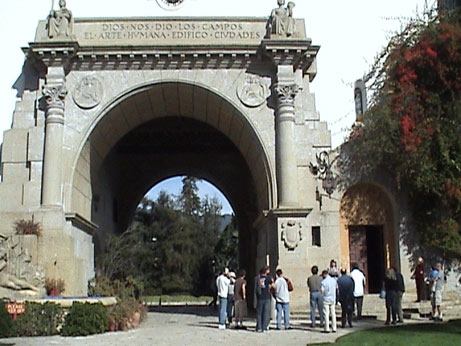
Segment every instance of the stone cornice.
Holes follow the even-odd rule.
[[[55,66],[63,66],[68,69],[70,62],[75,55],[79,49],[78,43],[74,41],[49,41],[51,42],[39,43],[30,43],[28,47],[22,48],[23,52],[27,57],[40,62],[46,67]]]
[[[311,40],[308,39],[304,40],[276,40],[264,39],[261,43],[261,48],[263,52],[276,66],[281,65],[293,65],[295,70],[302,70],[304,74],[308,74],[311,82],[315,77],[317,72],[315,59],[320,48],[320,46],[315,46],[311,44]]]
[[[127,46],[109,47],[80,47],[77,42],[56,42],[32,43],[23,50],[27,57],[32,59],[46,67],[51,66],[63,66],[67,69],[118,70],[135,69],[201,69],[246,68],[254,64],[293,65],[295,70],[301,69],[304,74],[309,74],[310,80],[316,76],[315,60],[319,47],[310,45],[310,41],[293,41],[285,40],[281,41],[263,40],[260,45],[241,47],[226,46],[205,48],[196,46],[184,47],[164,46],[160,47],[150,46],[143,46],[131,47]]]
[[[264,216],[267,217],[299,217],[304,218],[306,217],[312,212],[313,208],[279,208],[277,209],[273,209],[265,211],[264,212]]]
[[[96,224],[88,220],[82,216],[76,213],[65,213],[66,221],[70,221],[72,225],[77,228],[91,235],[98,230],[99,226]]]
[[[90,70],[183,69],[218,69],[235,68],[244,69],[262,65],[293,65],[295,70],[302,70],[304,74],[308,74],[311,80],[315,77],[315,59],[319,46],[311,46],[311,40],[307,39],[303,20],[297,19],[298,30],[293,37],[282,39],[268,39],[266,29],[267,18],[138,18],[75,19],[72,39],[66,40],[50,39],[47,34],[45,21],[40,21],[34,42],[22,50],[40,68],[52,66],[62,66],[67,70]]]

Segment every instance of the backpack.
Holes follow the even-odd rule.
[[[293,291],[294,288],[292,282],[291,283],[290,279],[286,278],[285,279],[287,283],[288,289],[289,292]]]

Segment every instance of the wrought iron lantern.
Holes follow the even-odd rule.
[[[312,174],[322,181],[322,188],[328,194],[329,198],[334,191],[335,191],[336,187],[336,179],[331,169],[332,165],[336,159],[336,157],[330,164],[329,155],[327,151],[323,151],[319,154],[316,154],[317,165],[315,165],[311,162],[309,165],[309,168]]]
[[[327,151],[323,151],[316,155],[317,166],[311,162],[309,165],[310,172],[318,179],[322,180],[322,187],[327,195],[322,195],[317,186],[316,191],[316,199],[319,203],[321,210],[322,204],[322,196],[327,196],[330,198],[336,188],[337,183],[336,178],[333,173],[331,169],[332,165],[337,158],[337,157],[330,163],[329,155]]]

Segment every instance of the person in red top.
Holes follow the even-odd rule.
[[[417,298],[417,302],[418,302],[426,300],[425,278],[425,266],[424,261],[422,257],[418,257],[418,262],[415,268],[414,273],[412,276],[412,279],[415,279],[416,284]]]

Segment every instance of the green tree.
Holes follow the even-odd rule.
[[[189,177],[184,177],[182,190],[180,196],[174,197],[163,191],[159,195],[155,202],[144,197],[139,204],[133,222],[128,230],[121,235],[108,237],[108,251],[98,258],[98,265],[110,279],[121,279],[131,276],[142,282],[144,287],[144,291],[148,294],[192,293],[197,295],[209,293],[209,281],[213,274],[212,260],[221,256],[220,252],[216,255],[215,251],[227,251],[225,257],[236,255],[223,246],[217,247],[219,239],[223,245],[229,243],[223,239],[236,240],[227,234],[239,234],[232,230],[220,231],[222,219],[221,213],[222,207],[216,198],[208,198],[200,199],[196,183],[197,179]],[[238,249],[236,244],[232,249],[237,253]]]
[[[188,176],[184,176],[182,180],[183,186],[178,200],[181,210],[185,215],[194,216],[199,216],[201,209],[201,203],[200,198],[198,195],[198,191],[197,182],[200,181],[196,178]]]
[[[238,235],[238,229],[237,220],[235,216],[233,215],[230,223],[229,223],[221,234],[218,242],[215,248],[216,264],[218,268],[228,267],[235,270],[239,269],[238,252],[239,248]]]

